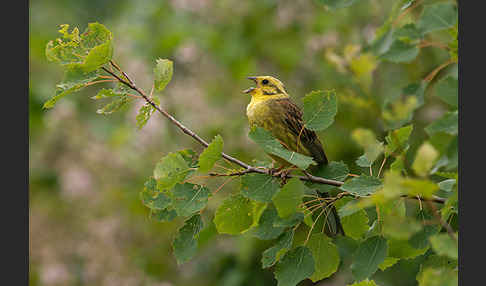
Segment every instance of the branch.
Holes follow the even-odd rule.
[[[135,84],[125,72],[121,71],[117,65],[112,62],[110,63],[120,71],[127,80],[125,80],[108,69],[104,67],[102,67],[103,70],[117,79],[121,83],[140,94],[147,103],[148,103],[160,113],[168,119],[180,129],[181,131],[195,139],[198,142],[206,148],[209,144],[205,140],[185,126],[171,115],[161,108],[151,99],[146,95],[144,91],[137,87]],[[229,161],[234,163],[244,168],[246,173],[257,173],[273,175],[274,174],[270,174],[269,170],[257,168],[247,164],[229,155],[222,153],[222,157]],[[324,184],[332,185],[337,186],[341,186],[344,182],[337,181],[313,176],[297,176],[288,174],[284,177],[289,178],[297,178],[301,180]],[[277,177],[282,177],[279,175],[274,175]]]
[[[441,216],[438,212],[437,208],[429,201],[427,201],[428,206],[432,209],[433,213],[436,218],[445,229],[446,229],[448,234],[451,238],[457,242],[458,240],[451,226],[443,220]]]
[[[225,174],[213,173],[208,174],[211,176],[241,176],[250,173],[256,173],[265,174],[283,179],[292,178],[296,178],[303,181],[307,181],[315,183],[330,185],[339,187],[345,182],[314,176],[306,172],[306,176],[293,175],[288,173],[282,174],[271,172],[271,170],[266,168],[260,168],[249,165],[229,155],[222,153],[223,158],[238,165],[244,169],[244,170],[232,173]],[[122,78],[109,69],[102,67],[103,70],[131,89],[135,91],[148,103],[161,114],[178,127],[181,131],[190,136],[206,148],[209,144],[207,142],[194,132],[185,126],[171,115],[159,106],[149,97],[145,93],[142,89],[138,88],[126,73],[121,70],[119,66],[110,60],[110,64],[121,73],[126,80]],[[436,197],[431,200],[440,203],[444,203],[445,199]],[[408,197],[413,199],[417,199],[417,197]],[[348,193],[339,196],[339,198],[344,195],[350,194]],[[427,200],[422,198],[421,198],[423,200]]]

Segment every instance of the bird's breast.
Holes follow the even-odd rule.
[[[261,126],[263,125],[263,121],[267,118],[268,118],[270,111],[269,107],[265,103],[264,101],[259,101],[252,98],[251,102],[248,104],[247,109],[247,115],[250,125],[254,125],[255,124]]]

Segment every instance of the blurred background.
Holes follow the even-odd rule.
[[[312,0],[270,0],[250,1],[228,0],[181,0],[159,1],[121,0],[30,0],[29,166],[30,240],[30,285],[146,285],[155,286],[190,285],[277,285],[271,271],[261,269],[260,254],[272,243],[249,237],[215,236],[214,229],[207,231],[198,255],[188,263],[178,266],[172,254],[171,242],[182,221],[159,223],[149,219],[149,211],[140,203],[139,194],[158,160],[167,153],[186,148],[202,151],[202,147],[155,113],[143,129],[137,131],[135,117],[141,102],[130,105],[121,112],[109,116],[95,114],[101,103],[90,99],[101,86],[91,87],[64,98],[51,110],[42,110],[42,103],[55,94],[55,84],[62,80],[62,68],[45,59],[45,47],[48,41],[57,37],[58,24],[70,24],[84,30],[89,22],[100,22],[114,33],[114,59],[144,90],[149,91],[153,80],[151,74],[157,57],[174,60],[174,79],[160,97],[162,106],[187,126],[208,140],[220,133],[225,141],[224,151],[245,161],[266,160],[262,150],[249,140],[246,112],[249,97],[240,92],[253,84],[245,78],[251,75],[273,75],[284,82],[290,95],[299,103],[304,95],[313,90],[335,89],[338,95],[338,112],[334,125],[320,134],[329,160],[344,161],[354,173],[362,172],[354,162],[363,152],[351,139],[350,132],[357,127],[372,129],[382,141],[388,126],[378,119],[386,98],[396,97],[407,84],[418,81],[449,57],[447,52],[433,47],[422,49],[418,58],[407,64],[378,63],[363,52],[374,37],[377,29],[385,22],[395,1],[385,0],[362,0],[350,7],[332,11]],[[384,271],[378,271],[373,278],[380,285],[416,285],[417,262],[413,260],[403,260]],[[414,122],[422,127],[442,115],[446,108],[438,99],[427,95],[425,105],[415,112]],[[227,183],[210,204],[207,213],[209,222],[219,199],[238,190],[239,179]],[[349,267],[341,267],[339,272],[319,285],[344,285],[351,281]],[[418,147],[413,143],[426,136],[422,129],[414,128],[410,155]],[[203,178],[199,181],[215,189],[225,181],[218,178],[207,180]]]

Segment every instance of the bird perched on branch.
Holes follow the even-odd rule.
[[[245,90],[243,92],[251,95],[251,100],[247,107],[247,116],[251,127],[256,126],[260,127],[268,131],[289,150],[311,157],[318,164],[317,168],[327,165],[328,161],[321,142],[315,132],[306,128],[302,116],[302,111],[289,97],[282,82],[271,76],[253,76],[247,78],[254,81],[256,85]],[[338,217],[335,208],[332,206],[332,214],[328,215],[328,222],[332,225],[327,232],[333,236],[340,232],[344,234]],[[272,154],[267,154],[273,159],[280,164],[280,168],[276,169],[280,172],[285,168],[292,165],[283,159]],[[325,193],[320,195],[325,198]]]

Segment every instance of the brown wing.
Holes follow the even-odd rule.
[[[296,140],[300,141],[303,146],[304,146],[314,159],[319,165],[326,164],[328,163],[326,156],[321,143],[315,132],[306,128],[305,129],[305,124],[302,118],[302,112],[299,107],[288,98],[283,98],[281,99],[275,99],[276,103],[275,107],[276,106],[280,106],[284,115],[284,122],[290,132]]]

